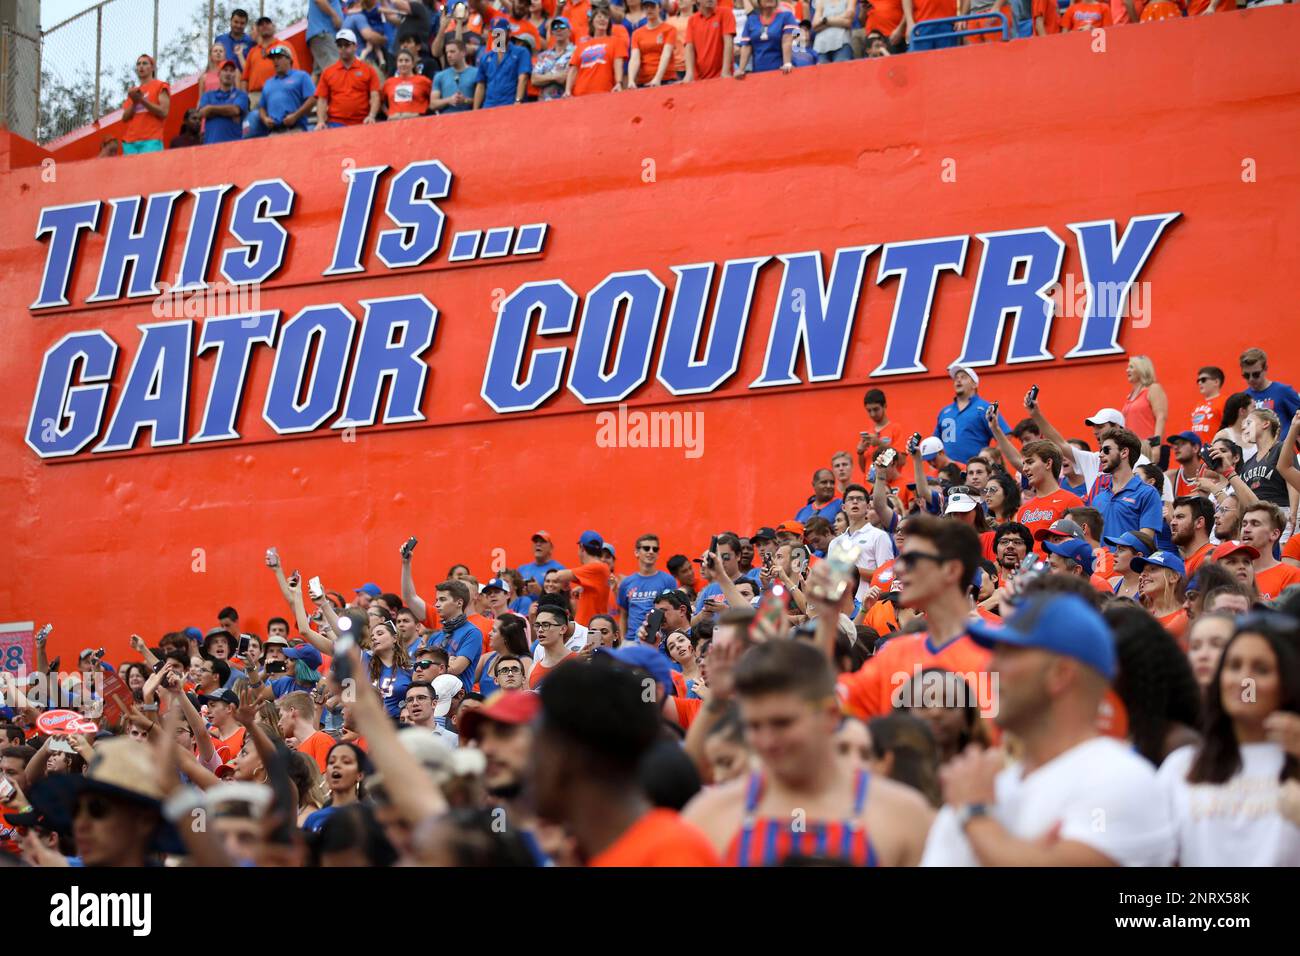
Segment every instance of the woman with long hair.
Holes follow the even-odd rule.
[[[120,675],[135,700],[142,701],[142,693],[144,685],[150,675],[149,669],[142,662],[130,662],[123,665],[120,671]]]
[[[331,816],[343,807],[357,804],[365,797],[364,780],[372,772],[368,756],[355,743],[340,741],[329,749],[326,759],[325,783],[329,794],[326,806],[308,816],[302,827],[310,832],[317,832]]]
[[[288,774],[296,789],[298,800],[296,824],[300,827],[304,826],[310,815],[326,806],[329,792],[325,784],[325,779],[314,759],[304,753],[293,752],[288,762]]]
[[[1241,466],[1242,478],[1259,499],[1276,505],[1289,515],[1289,485],[1278,468],[1280,455],[1285,448],[1281,441],[1281,424],[1277,415],[1269,409],[1256,408],[1247,415],[1243,428],[1243,436],[1246,442],[1255,446],[1255,453],[1247,458]],[[1285,543],[1290,537],[1289,532],[1283,535],[1280,543]]]
[[[1212,684],[1223,650],[1235,632],[1235,616],[1226,612],[1216,611],[1199,616],[1189,629],[1188,659],[1198,686],[1207,694]]]
[[[587,648],[594,649],[601,646],[613,649],[622,645],[622,639],[618,622],[613,616],[606,614],[597,614],[592,617],[588,625],[588,639]]]
[[[1147,557],[1136,556],[1130,560],[1130,568],[1139,573],[1139,601],[1146,609],[1177,642],[1183,653],[1187,648],[1186,634],[1188,617],[1184,604],[1186,583],[1183,563],[1176,553],[1158,550]]]
[[[1182,866],[1300,866],[1300,828],[1285,819],[1278,810],[1283,783],[1300,780],[1300,745],[1295,728],[1300,719],[1300,652],[1297,648],[1297,620],[1268,611],[1245,615],[1237,621],[1235,633],[1222,651],[1207,698],[1202,743],[1171,753],[1159,770],[1159,779],[1169,799],[1178,847],[1177,862]]]
[[[220,70],[222,65],[228,58],[224,46],[220,43],[215,43],[210,47],[209,60],[201,79],[200,95],[220,88]]]
[[[924,720],[929,726],[937,751],[937,761],[939,765],[945,764],[972,743],[987,745],[990,739],[988,729],[981,717],[978,693],[962,675],[939,667],[928,667],[912,680],[909,698],[900,702],[896,709]]]
[[[672,681],[679,697],[699,699],[702,695],[695,693],[696,687],[704,683],[694,641],[688,632],[678,630],[669,635],[664,646],[669,658],[681,668],[680,672],[675,670],[670,673]]]
[[[401,703],[412,680],[412,670],[409,655],[399,640],[395,627],[385,620],[370,626],[370,648],[362,652],[362,663],[369,682],[379,690],[390,715],[395,718],[399,716]]]
[[[934,738],[926,722],[910,714],[896,712],[891,714],[871,719],[868,724],[875,760],[875,772],[913,788],[922,794],[933,807],[942,805],[938,776],[938,752]]]
[[[1148,612],[1131,604],[1117,603],[1104,610],[1103,615],[1113,634],[1119,667],[1113,688],[1124,709],[1128,730],[1128,738],[1136,751],[1158,767],[1173,750],[1199,740],[1194,728],[1200,724],[1201,694],[1186,655]]]
[[[1022,504],[1022,496],[1018,483],[1004,471],[993,471],[983,491],[984,506],[995,525],[1014,520]]]
[[[1214,443],[1224,439],[1232,442],[1242,450],[1244,457],[1249,457],[1255,449],[1246,447],[1243,431],[1245,419],[1254,408],[1254,401],[1247,392],[1238,392],[1229,396],[1225,402],[1223,414],[1218,431],[1215,435]]]
[[[494,620],[488,639],[490,653],[480,655],[476,673],[476,682],[485,698],[500,688],[492,674],[492,665],[501,654],[517,657],[523,666],[526,681],[533,663],[527,633],[526,622],[521,616],[507,612]]]
[[[1156,380],[1156,374],[1152,360],[1147,355],[1135,355],[1130,358],[1126,371],[1126,376],[1130,385],[1130,392],[1120,410],[1124,417],[1126,427],[1142,439],[1145,453],[1152,457],[1152,449],[1148,441],[1153,437],[1164,436],[1168,409],[1168,398],[1163,388]]]

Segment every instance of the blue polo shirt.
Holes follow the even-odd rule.
[[[446,650],[450,659],[459,656],[466,657],[469,661],[467,668],[459,675],[466,692],[472,691],[477,662],[483,651],[484,638],[479,628],[467,620],[448,637],[446,631],[440,628],[418,647],[440,647]]]
[[[449,99],[458,91],[467,101],[461,106],[447,105],[437,112],[447,113],[471,110],[476,86],[479,79],[479,72],[476,67],[468,66],[458,73],[454,68],[448,67],[436,73],[431,81],[438,99]]]
[[[801,523],[805,523],[812,517],[816,516],[823,517],[828,521],[833,523],[835,518],[841,511],[844,505],[840,498],[833,499],[820,509],[815,507],[814,500],[810,498],[807,504],[796,513],[795,520]]]
[[[1143,528],[1160,530],[1164,527],[1163,506],[1160,492],[1142,480],[1135,472],[1123,488],[1115,491],[1112,486],[1111,476],[1103,474],[1099,477],[1085,503],[1100,511],[1104,519],[1103,536],[1116,537]]]
[[[236,54],[236,49],[241,50],[246,58],[256,40],[246,31],[243,36],[237,40],[233,38],[229,32],[217,36],[214,41],[222,46],[228,59],[237,63],[241,62]]]
[[[307,4],[307,18],[306,37],[308,41],[318,34],[325,33],[332,38],[336,31],[335,23],[330,16],[322,10],[314,1]],[[338,16],[341,23],[343,17],[342,0],[328,0],[328,4]]]
[[[259,108],[278,122],[283,122],[284,118],[297,110],[309,99],[315,95],[316,87],[309,74],[301,70],[291,69],[284,77],[274,76],[267,80],[263,88]],[[296,125],[298,129],[307,129],[307,115],[305,112]]]
[[[205,92],[199,100],[199,107],[237,105],[240,110],[239,118],[212,116],[205,121],[203,132],[203,144],[210,144],[234,141],[242,138],[242,125],[244,117],[248,114],[250,105],[246,92],[233,88],[228,92],[218,89]]]
[[[1291,419],[1300,407],[1300,394],[1291,386],[1272,381],[1269,386],[1263,390],[1247,389],[1247,393],[1256,408],[1264,408],[1274,411],[1281,421],[1284,435]]]
[[[480,56],[478,64],[479,82],[486,86],[482,107],[487,108],[515,104],[517,91],[517,80],[520,75],[531,75],[532,70],[530,56],[524,47],[516,43],[510,43],[502,55],[491,49]]]
[[[991,403],[975,394],[964,409],[959,409],[956,401],[942,408],[938,415],[934,436],[939,437],[945,446],[945,451],[949,458],[964,463],[974,457],[992,441],[993,435],[985,419],[986,410]],[[1004,432],[1009,432],[1012,428],[999,413],[999,423]]]

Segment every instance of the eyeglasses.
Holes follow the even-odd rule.
[[[929,560],[941,565],[946,560],[943,556],[924,552],[909,551],[898,555],[895,564],[904,570],[907,570],[915,566],[923,560]]]
[[[430,696],[426,695],[420,695],[412,696],[408,695],[404,700],[408,704],[419,702],[431,703],[434,699]]]
[[[80,816],[84,810],[93,820],[103,820],[111,814],[113,808],[109,802],[101,797],[92,795],[85,798],[78,803],[74,816],[74,820]]]
[[[508,665],[504,666],[501,666],[496,669],[497,676],[513,674],[518,675],[522,675],[523,671],[521,667],[514,665]]]
[[[860,495],[854,495],[852,496],[847,496],[843,499],[845,504],[853,503],[866,504],[868,499]]]
[[[538,630],[547,629],[564,629],[567,625],[556,622],[537,621],[535,625]]]

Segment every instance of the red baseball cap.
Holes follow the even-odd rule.
[[[219,67],[219,70],[229,66],[238,70],[240,66],[235,61],[228,59],[223,61]]]
[[[1261,556],[1256,548],[1239,540],[1231,540],[1219,544],[1212,553],[1211,561],[1219,561],[1229,556],[1239,553],[1246,553],[1253,561]]]
[[[539,538],[549,543],[552,539],[548,531],[540,530],[532,534],[531,539],[535,540]]]
[[[781,523],[776,529],[777,533],[792,533],[802,536],[805,532],[803,523],[793,520],[788,520]]]
[[[508,690],[499,690],[487,699],[482,707],[464,711],[459,717],[459,730],[464,739],[474,739],[481,721],[486,720],[512,725],[520,725],[530,723],[540,711],[541,703],[539,695],[530,691]]]

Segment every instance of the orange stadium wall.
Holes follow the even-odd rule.
[[[980,360],[981,391],[1015,419],[1024,390],[1038,382],[1045,411],[1073,435],[1096,407],[1124,402],[1126,355],[1150,353],[1170,396],[1169,432],[1187,426],[1197,365],[1221,364],[1237,389],[1236,357],[1245,346],[1266,347],[1279,380],[1299,378],[1292,283],[1300,271],[1300,9],[1286,7],[1112,29],[1103,37],[1059,36],[725,81],[128,158],[29,165],[39,155],[10,141],[0,164],[6,227],[0,237],[4,446],[0,474],[8,538],[0,584],[0,620],[53,621],[52,655],[101,644],[121,660],[128,636],[213,624],[219,607],[232,602],[251,631],[285,610],[262,559],[266,547],[342,592],[370,580],[397,591],[400,542],[416,533],[415,580],[426,595],[455,560],[480,575],[530,560],[529,533],[549,529],[562,562],[574,562],[579,531],[593,526],[619,547],[619,571],[630,572],[635,535],[658,531],[665,553],[700,551],[710,532],[778,523],[805,502],[812,470],[855,442],[868,382],[887,389],[893,419],[928,434],[951,394],[945,370],[973,342],[993,345]],[[156,296],[150,280],[175,281],[200,204],[221,200],[209,256],[199,231],[192,263],[212,283],[222,263],[266,265],[241,247],[256,237],[275,250],[275,225],[249,225],[263,212],[287,237],[241,334],[258,335],[233,404],[235,438],[223,440],[209,401],[219,350],[198,348],[221,317],[203,299]],[[1113,349],[1079,348],[1109,337],[1078,314],[1082,234],[1093,236],[1093,270],[1114,240],[1156,233],[1135,271],[1143,311],[1115,325]],[[175,192],[157,277],[126,268],[120,295],[95,296],[114,212],[153,195],[161,215]],[[363,343],[366,327],[398,316],[395,346],[433,326],[432,342],[378,392],[378,424],[342,427],[361,350],[370,376],[385,341]],[[998,316],[972,303],[1005,280],[1018,243],[1038,251],[1026,268],[1064,283],[1067,308],[1046,327],[1032,314]],[[702,448],[608,447],[601,430],[626,393],[627,412],[681,412],[702,423]],[[680,348],[667,387],[660,379],[671,319],[688,332],[700,310],[686,304],[709,280],[705,315],[719,324],[720,365],[690,371]],[[546,223],[541,251],[454,260],[457,233]],[[54,229],[40,227],[85,203],[97,212],[78,237],[61,305]],[[927,316],[924,270],[882,276],[882,262],[945,249],[965,254],[940,272]],[[534,309],[517,370],[508,328],[530,296],[549,301],[543,335]],[[497,412],[484,395],[509,396],[512,380],[531,382],[533,410]],[[438,160],[451,178],[423,165],[430,202],[413,201],[409,164]],[[358,263],[339,223],[371,210]],[[263,417],[279,354],[286,354],[275,409],[281,435]],[[349,183],[374,182],[373,203],[362,188],[345,216]],[[312,359],[345,373],[297,376]],[[718,316],[712,312],[723,272],[733,281]],[[917,337],[920,361],[907,368],[908,335]],[[166,425],[133,427],[131,417],[151,414]],[[739,342],[736,371],[726,374],[732,338]],[[302,333],[319,318],[324,346]],[[650,349],[625,346],[650,329]]]

